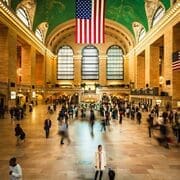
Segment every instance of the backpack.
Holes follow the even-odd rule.
[[[115,178],[115,171],[111,169],[110,168],[108,172],[109,180],[114,180]]]

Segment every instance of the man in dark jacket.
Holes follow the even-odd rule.
[[[17,124],[15,128],[15,135],[17,138],[17,144],[18,146],[21,140],[25,140],[25,134],[23,130],[20,126],[20,124]]]
[[[153,127],[153,118],[151,114],[149,114],[147,119],[148,127],[149,136],[151,139],[151,131]]]
[[[44,131],[45,129],[46,138],[50,137],[49,136],[49,134],[51,126],[51,120],[49,119],[45,119],[44,124]]]
[[[141,121],[142,115],[140,111],[138,111],[136,115],[137,120],[138,124],[141,124]]]

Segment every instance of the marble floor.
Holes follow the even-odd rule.
[[[58,110],[53,114],[47,114],[47,109],[46,105],[37,105],[34,109],[32,113],[28,113],[24,119],[20,121],[11,121],[9,115],[6,115],[5,119],[0,119],[0,180],[9,180],[8,173],[8,161],[13,156],[17,157],[17,160],[22,167],[23,171],[23,180],[93,180],[95,170],[94,169],[94,152],[96,151],[98,144],[102,144],[106,152],[107,160],[107,167],[110,167],[114,169],[116,173],[116,180],[176,180],[180,179],[180,148],[172,144],[170,150],[158,145],[154,138],[149,138],[148,136],[146,118],[148,113],[143,113],[143,121],[141,125],[136,124],[136,122],[125,118],[122,125],[120,125],[115,121],[111,122],[111,125],[107,132],[101,132],[100,122],[97,121],[94,128],[94,135],[91,134],[87,121],[77,120],[71,120],[69,127],[69,131],[71,142],[68,146],[66,140],[64,146],[60,145],[60,136],[57,134],[58,126],[57,118]],[[25,142],[19,146],[16,146],[16,139],[14,135],[14,130],[16,123],[20,123],[26,133],[27,137]],[[45,134],[43,128],[44,119],[48,117],[52,120],[52,126],[49,139],[45,139]],[[108,179],[107,170],[105,170],[103,176],[104,180]],[[97,119],[99,119],[97,114]]]

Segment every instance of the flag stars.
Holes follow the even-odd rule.
[[[91,5],[91,0],[80,0],[76,1],[76,17],[82,19],[90,19],[91,17],[91,9],[92,3]]]

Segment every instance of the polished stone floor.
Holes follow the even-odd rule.
[[[176,180],[180,179],[180,148],[172,144],[168,150],[163,147],[158,145],[154,138],[150,138],[148,137],[146,120],[147,114],[143,112],[143,121],[141,125],[136,124],[136,122],[125,118],[122,125],[120,125],[115,121],[111,123],[110,129],[105,132],[100,131],[101,127],[99,121],[96,122],[94,129],[94,137],[90,132],[89,126],[86,120],[71,120],[69,127],[69,131],[71,142],[68,146],[66,140],[63,146],[59,145],[60,138],[57,133],[58,125],[57,119],[58,109],[53,115],[47,114],[47,105],[37,105],[31,115],[28,112],[24,120],[18,121],[26,132],[27,137],[25,142],[19,146],[16,146],[16,139],[14,135],[14,128],[17,122],[17,121],[11,122],[9,115],[6,115],[5,119],[0,119],[0,180],[8,180],[8,161],[14,155],[23,168],[23,180],[93,180],[94,174],[94,153],[96,150],[98,144],[102,144],[106,152],[107,158],[107,167],[112,167],[116,173],[116,180]],[[52,121],[52,126],[49,139],[45,139],[45,134],[43,128],[43,122],[46,117],[50,117]],[[103,177],[104,180],[108,179],[107,170],[105,170]]]

